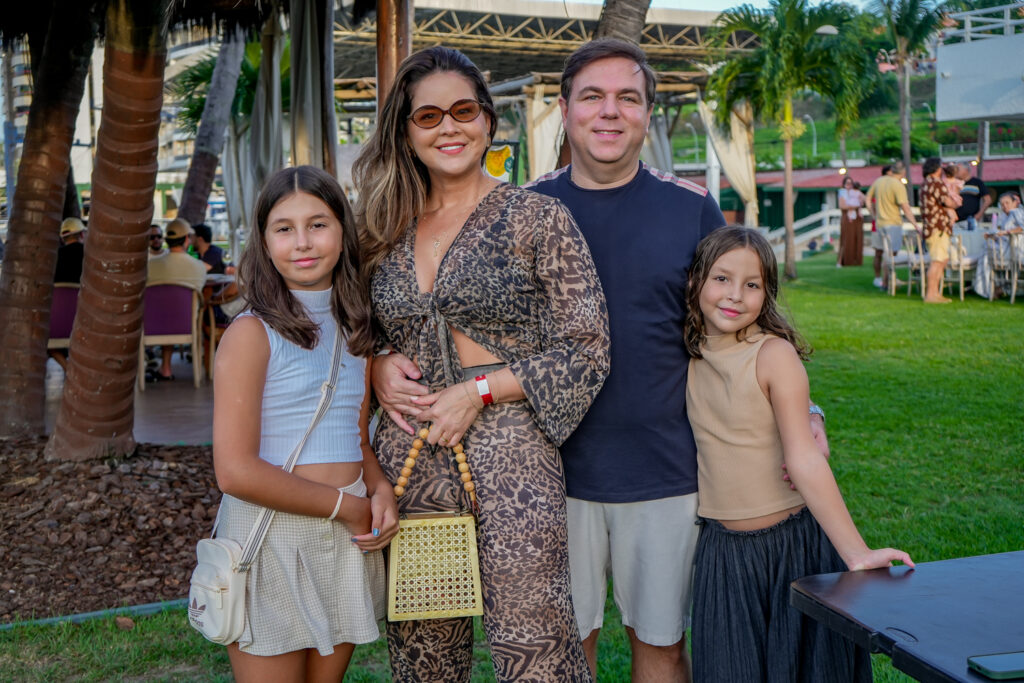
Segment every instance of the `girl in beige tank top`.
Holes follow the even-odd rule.
[[[864,542],[850,516],[827,461],[812,437],[808,416],[809,396],[808,380],[802,361],[809,353],[802,339],[777,309],[778,276],[775,256],[766,239],[753,229],[727,226],[714,232],[700,243],[691,270],[688,296],[689,314],[685,340],[691,356],[687,394],[687,410],[698,447],[699,515],[739,537],[776,527],[806,506],[847,566],[854,570],[889,566],[896,559],[913,567],[909,554],[892,548],[870,549]],[[698,546],[697,573],[703,563],[713,568],[728,559],[701,553]],[[699,609],[695,607],[694,632],[699,628],[716,629],[714,624],[697,624]],[[797,491],[781,480],[783,463]]]

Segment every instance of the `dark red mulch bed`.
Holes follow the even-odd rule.
[[[188,581],[195,563],[195,541],[210,532],[220,498],[213,474],[211,447],[141,445],[135,455],[124,459],[78,463],[47,461],[42,456],[45,438],[0,441],[0,568],[0,623],[43,618],[181,598],[187,595]]]

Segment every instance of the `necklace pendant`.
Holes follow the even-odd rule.
[[[441,241],[439,237],[435,237],[433,241],[433,256],[435,259],[438,257]]]

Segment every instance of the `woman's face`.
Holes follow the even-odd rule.
[[[423,128],[408,120],[406,124],[407,139],[414,153],[425,166],[432,177],[460,178],[480,171],[481,160],[490,142],[488,135],[490,119],[486,112],[482,111],[475,119],[464,123],[456,121],[448,112],[443,115],[439,124],[432,128]],[[464,100],[478,101],[471,82],[456,72],[435,72],[420,80],[412,89],[411,113],[426,105],[435,106],[446,112],[457,102]]]
[[[852,189],[853,187],[853,181],[851,177],[846,177],[843,182],[843,185],[844,189]]]
[[[1011,196],[1006,196],[999,199],[1000,206],[1004,213],[1009,213],[1020,204],[1016,199]]]

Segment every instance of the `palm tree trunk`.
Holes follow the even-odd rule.
[[[641,40],[643,30],[646,24],[646,16],[651,0],[605,0],[599,20],[592,38],[613,37],[639,44]]]
[[[17,184],[9,226],[4,266],[0,275],[0,437],[41,434],[44,430],[46,349],[59,226],[64,206],[75,120],[84,90],[84,84],[99,19],[91,4],[80,0],[65,0],[55,3],[40,54]]]
[[[784,140],[784,199],[785,252],[784,256],[785,262],[784,275],[787,280],[795,280],[797,276],[795,253],[794,208],[793,165],[793,140],[788,138]]]
[[[911,154],[910,131],[910,75],[911,63],[909,58],[904,58],[901,64],[900,75],[901,80],[900,87],[899,114],[900,118],[902,158],[906,172],[906,176],[909,183],[911,176]]]
[[[847,158],[846,135],[845,131],[840,134],[839,139],[841,162],[843,168],[848,169]]]
[[[183,190],[178,216],[194,224],[204,221],[208,201],[220,155],[224,145],[225,134],[241,66],[245,46],[244,35],[239,28],[227,34],[220,48],[208,91],[194,146],[194,151]]]
[[[46,447],[47,457],[74,460],[133,453],[134,388],[142,321],[141,300],[146,274],[146,238],[153,211],[153,197],[157,167],[158,130],[163,99],[163,79],[166,56],[166,12],[170,0],[111,0],[107,8],[104,74],[104,107],[97,139],[97,154],[92,181],[93,198],[79,306],[72,334],[70,362],[55,432]]]

